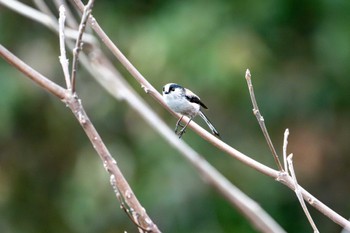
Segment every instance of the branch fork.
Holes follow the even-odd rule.
[[[318,233],[319,232],[305,204],[301,190],[301,189],[297,181],[293,165],[292,157],[293,159],[293,154],[287,155],[287,147],[288,143],[289,129],[285,129],[283,144],[283,155],[284,169],[282,166],[278,156],[269,135],[264,122],[264,119],[260,113],[255,96],[253,87],[251,79],[251,75],[249,69],[247,69],[245,77],[246,77],[247,82],[252,102],[253,106],[253,112],[256,117],[271,151],[277,165],[280,171],[277,178],[278,181],[281,181],[291,187],[294,191],[308,220],[314,231],[314,233]]]

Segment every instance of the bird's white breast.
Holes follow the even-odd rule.
[[[200,109],[200,105],[197,105],[199,104],[189,102],[183,95],[169,94],[165,94],[167,95],[163,95],[165,103],[174,111],[183,115],[190,116],[188,117],[192,117],[196,116]]]

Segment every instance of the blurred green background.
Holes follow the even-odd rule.
[[[290,0],[244,1],[221,0],[217,1],[155,1],[134,1],[96,0],[93,14],[107,33],[145,77],[159,90],[167,82],[175,82],[187,87],[199,95],[210,110],[206,113],[227,143],[262,163],[276,167],[254,116],[244,76],[246,68],[251,69],[257,100],[276,148],[281,153],[284,128],[290,128],[289,153],[294,153],[294,164],[300,184],[327,205],[346,218],[350,217],[349,187],[350,145],[350,80],[348,76],[350,72],[350,1],[344,0],[294,1]],[[38,87],[2,59],[0,59],[0,232],[125,232],[137,232],[135,227],[121,209],[109,184],[109,178],[87,138],[69,110],[61,102]],[[244,217],[221,196],[204,182],[192,167],[136,114],[129,106],[112,98],[81,68],[78,77],[78,92],[90,117],[130,183],[139,199],[159,228],[165,232],[257,232]],[[233,159],[188,130],[183,139],[207,159],[231,181],[261,205],[287,232],[313,232],[293,192],[280,184]],[[0,43],[45,75],[63,86],[64,82],[59,61],[58,37],[45,27],[0,6]],[[141,89],[139,84],[127,73],[113,57],[109,54],[125,77],[172,128],[177,121]],[[339,232],[342,228],[310,207],[310,211],[321,232]],[[203,125],[199,118],[195,121]]]

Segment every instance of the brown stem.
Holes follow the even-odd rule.
[[[249,70],[247,69],[245,77],[247,82],[251,99],[253,107],[253,112],[256,117],[262,131],[269,147],[270,149],[276,164],[277,164],[277,166],[280,171],[284,171],[276,151],[270,138],[269,134],[265,125],[264,119],[259,110],[255,96],[251,79],[251,75]]]

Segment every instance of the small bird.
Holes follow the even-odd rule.
[[[198,115],[205,121],[211,130],[214,135],[220,138],[218,131],[215,128],[209,120],[204,114],[201,110],[201,107],[208,109],[201,101],[200,98],[191,91],[177,84],[173,83],[167,83],[163,88],[162,92],[164,101],[168,106],[172,110],[177,113],[182,114],[181,118],[177,121],[175,129],[175,133],[181,138],[185,132],[186,128],[194,117]],[[185,126],[181,125],[180,123],[184,115],[190,118]],[[179,126],[183,128],[177,133]]]

